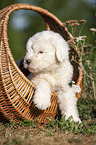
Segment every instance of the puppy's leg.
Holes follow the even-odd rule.
[[[40,79],[36,81],[36,89],[33,101],[37,108],[40,109],[44,110],[48,108],[51,104],[51,89],[50,85],[47,81],[43,79]]]
[[[61,111],[62,116],[64,117],[64,115],[66,115],[65,119],[67,120],[69,116],[70,118],[71,114],[73,116],[73,120],[76,122],[80,121],[78,122],[81,123],[81,120],[80,120],[77,108],[77,104],[75,95],[75,91],[74,88],[72,88],[68,86],[65,91],[65,88],[63,91],[63,89],[58,92],[58,100]]]

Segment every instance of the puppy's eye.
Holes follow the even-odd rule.
[[[43,51],[39,51],[39,53],[43,53]]]

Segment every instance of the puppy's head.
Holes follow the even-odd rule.
[[[56,33],[52,31],[43,31],[36,34],[28,40],[27,44],[26,45],[26,55],[24,59],[24,66],[26,69],[27,67],[29,71],[34,73],[36,72],[45,71],[49,71],[57,67],[60,63],[64,62],[65,59],[68,59],[68,53],[69,47],[67,43],[62,36],[57,33]]]

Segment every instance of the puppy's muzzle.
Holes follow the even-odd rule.
[[[31,62],[31,60],[29,59],[28,60],[27,58],[26,63],[28,66]]]

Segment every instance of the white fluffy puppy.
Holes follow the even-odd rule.
[[[36,86],[36,89],[33,101],[34,101],[34,103],[38,108],[43,110],[50,106],[51,104],[50,99],[51,101],[51,93],[55,91],[58,95],[58,101],[62,116],[66,115],[66,119],[68,119],[68,117],[72,115],[74,120],[74,121],[78,122],[77,121],[81,122],[79,118],[79,117],[76,104],[75,92],[74,88],[70,87],[69,84],[71,81],[73,74],[73,68],[69,61],[69,57],[68,53],[69,47],[67,43],[61,35],[52,31],[43,31],[36,34],[28,40],[26,47],[27,53],[26,51],[26,55],[24,59],[24,67],[29,69],[28,70],[33,73],[31,74],[29,78]]]

